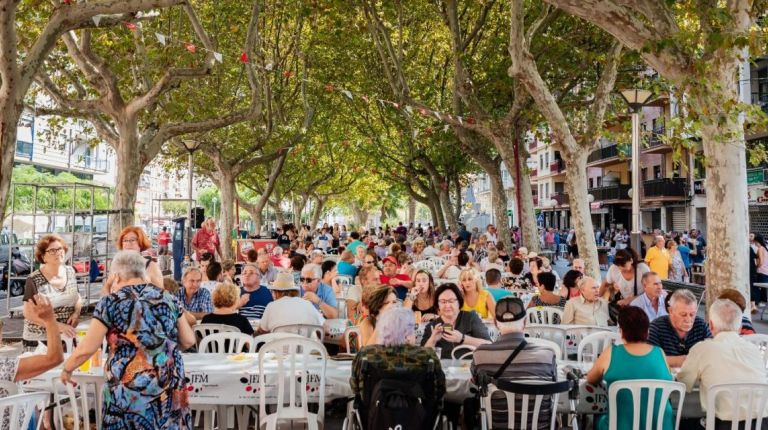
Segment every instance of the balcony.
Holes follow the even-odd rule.
[[[531,169],[530,172],[530,176],[531,178],[535,178],[538,174],[538,170],[536,169]]]
[[[565,164],[563,160],[561,159],[557,159],[550,163],[549,168],[550,173],[553,174],[557,174],[561,173],[565,171]]]
[[[533,201],[533,206],[536,207],[537,207],[539,203],[538,196],[535,195],[532,197]]]
[[[538,143],[537,139],[534,139],[529,142],[529,150],[534,150],[537,148],[538,144]]]
[[[656,153],[671,152],[672,150],[671,146],[670,146],[664,142],[664,137],[666,134],[666,132],[664,125],[655,127],[651,132],[647,140],[647,146],[643,149],[645,153]]]
[[[688,186],[686,178],[662,178],[652,180],[644,181],[643,185],[644,195],[645,198],[664,198],[668,197],[677,198],[683,198],[687,196],[687,190]]]
[[[616,185],[592,188],[587,191],[594,196],[594,201],[623,200],[629,200],[630,198],[628,194],[631,187],[631,185],[620,184]]]
[[[34,147],[33,143],[19,140],[18,139],[15,153],[16,157],[25,158],[31,160],[33,156],[33,151]]]
[[[591,167],[598,167],[610,165],[615,163],[621,159],[628,158],[631,156],[631,147],[627,145],[622,145],[620,146],[615,144],[613,145],[601,148],[594,151],[590,154],[587,160],[587,165]]]
[[[557,206],[569,205],[569,195],[563,192],[555,192],[550,195],[550,198],[556,201],[557,201]]]
[[[107,160],[95,157],[88,155],[84,155],[86,156],[81,156],[74,159],[72,164],[74,168],[93,171],[96,172],[101,172],[105,173],[107,170]]]

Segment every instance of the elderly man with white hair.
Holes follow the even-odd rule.
[[[302,268],[299,280],[301,284],[302,292],[302,297],[313,304],[315,308],[319,310],[326,319],[334,319],[338,317],[338,303],[333,288],[321,282],[322,276],[322,269],[320,265],[314,264],[307,264]]]
[[[741,338],[739,334],[741,327],[743,314],[739,306],[730,300],[718,299],[711,306],[709,312],[709,327],[714,335],[712,339],[705,340],[693,346],[676,379],[686,384],[689,393],[697,384],[700,388],[700,398],[702,409],[706,408],[709,388],[717,384],[762,383],[768,382],[761,352],[757,346]],[[746,405],[733,405],[733,399],[726,395],[720,395],[715,401],[715,414],[717,418],[717,429],[731,429],[731,420],[746,416]],[[768,410],[759,414],[753,410],[753,416],[768,414]],[[763,429],[768,425],[767,420],[763,419]],[[760,407],[764,407],[764,402],[757,402]],[[744,428],[743,424],[738,428]]]
[[[661,348],[665,353],[667,362],[670,367],[680,367],[689,355],[692,347],[698,343],[712,337],[709,327],[701,317],[697,316],[698,304],[696,298],[691,291],[684,289],[677,289],[670,298],[668,315],[658,317],[650,323],[648,342]]]

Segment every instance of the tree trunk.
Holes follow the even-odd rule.
[[[257,211],[246,208],[246,210],[249,214],[251,216],[254,227],[254,234],[261,236],[261,232],[263,227],[263,211]]]
[[[5,217],[10,195],[10,187],[13,169],[14,159],[16,149],[18,121],[21,113],[21,105],[16,103],[15,99],[12,95],[0,93],[0,147],[3,151],[0,154],[0,226]]]
[[[586,274],[600,280],[600,272],[595,239],[588,198],[588,187],[586,163],[589,151],[580,151],[574,154],[560,148],[565,164],[567,180],[565,182],[567,191],[569,196],[572,226],[575,230],[579,255],[586,263]]]
[[[491,191],[492,207],[496,215],[497,239],[503,243],[506,250],[511,252],[512,248],[511,237],[511,233],[509,227],[508,218],[506,213],[508,204],[507,197],[504,189],[501,171],[500,164],[496,164],[494,169],[485,169],[490,179]]]
[[[411,198],[409,198],[407,206],[407,221],[409,225],[413,223],[415,224],[416,212],[416,203],[415,199]]]
[[[367,210],[361,208],[356,204],[354,203],[350,206],[353,212],[353,216],[356,227],[354,230],[358,230],[364,227],[367,221],[369,214]]]
[[[276,195],[276,203],[270,203],[274,210],[275,214],[276,224],[278,228],[282,228],[286,224],[285,215],[281,205],[281,199],[278,199]]]
[[[234,203],[236,191],[235,179],[232,175],[225,172],[218,172],[219,176],[217,182],[221,199],[221,203],[219,219],[220,223],[220,233],[222,260],[228,260],[233,258],[233,253],[231,235],[231,231],[235,225],[234,214]]]
[[[321,215],[328,197],[318,196],[316,200],[316,204],[313,213],[310,225],[312,228],[316,228],[318,226]]]
[[[452,182],[455,186],[455,198],[453,210],[454,210],[454,215],[457,221],[461,218],[462,206],[463,197],[462,196],[462,188],[461,183],[457,175]]]
[[[520,152],[519,162],[520,164],[520,188],[519,192],[521,205],[519,219],[523,244],[531,251],[540,252],[540,245],[532,192],[531,187],[531,179],[529,174],[525,173],[525,163],[523,160],[527,159],[527,152],[523,148]]]
[[[122,216],[118,216],[111,226],[113,238],[116,240],[122,228],[134,224],[135,220],[134,212],[138,187],[141,176],[146,165],[143,154],[137,154],[136,150],[139,146],[138,142],[139,138],[135,122],[128,122],[119,129],[119,142],[116,151],[117,158],[115,163],[118,167],[116,177],[114,209],[123,209]]]
[[[448,227],[453,231],[458,231],[458,223],[450,199],[450,185],[447,180],[445,182],[438,184],[438,194],[445,221]]]

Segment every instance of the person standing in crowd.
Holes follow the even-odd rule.
[[[764,283],[768,282],[768,248],[763,236],[759,233],[755,233],[753,242],[756,247],[757,263],[756,261],[757,271],[757,283]],[[765,289],[761,288],[754,288],[752,292],[752,301],[755,306],[760,303],[766,301],[765,293]]]
[[[676,282],[689,282],[689,277],[684,262],[681,255],[678,250],[677,243],[673,240],[668,240],[666,243],[666,247],[670,258],[669,273],[669,280]]]
[[[262,287],[259,275],[259,269],[256,265],[248,263],[243,266],[241,275],[242,287],[240,293],[240,302],[239,313],[249,319],[260,319],[267,305],[273,301],[272,295],[267,287]]]
[[[274,283],[268,287],[272,292],[274,300],[266,306],[259,324],[259,333],[265,333],[282,326],[299,324],[323,326],[324,320],[322,316],[312,303],[300,297],[300,289],[293,281],[293,276],[289,273],[280,271]]]
[[[460,311],[464,304],[461,290],[454,283],[447,283],[438,287],[435,294],[436,307],[438,308],[438,318],[432,321],[426,328],[422,341],[422,345],[434,348],[441,348],[440,358],[451,358],[452,351],[457,346],[463,344],[474,346],[490,343],[490,339],[487,328],[478,315],[474,312]]]
[[[641,261],[636,252],[631,248],[628,247],[617,251],[613,264],[609,268],[608,272],[602,284],[599,292],[600,296],[608,298],[609,302],[617,302],[619,306],[626,306],[630,304],[635,297],[643,293],[643,287],[640,280],[644,274],[650,271],[647,265]]]
[[[197,259],[199,260],[202,255],[202,253],[207,252],[214,256],[217,255],[222,256],[221,252],[219,235],[216,231],[216,223],[213,218],[209,218],[204,221],[201,229],[198,230],[191,241],[191,246],[195,253]]]
[[[664,291],[661,279],[655,272],[647,272],[642,276],[641,281],[643,285],[643,293],[638,296],[629,305],[641,308],[647,315],[651,322],[662,316],[668,315],[667,311],[665,307],[666,291]]]
[[[330,286],[326,285],[321,282],[322,274],[321,266],[314,264],[308,264],[302,267],[300,281],[303,289],[302,294],[303,298],[313,304],[316,309],[322,313],[325,318],[330,319],[334,319],[338,317],[337,301],[333,290]]]
[[[688,279],[692,278],[691,277],[691,271],[692,263],[690,253],[690,249],[687,245],[687,241],[682,241],[680,236],[675,236],[674,240],[677,245],[677,250],[683,263]]]
[[[127,418],[139,428],[186,429],[193,428],[188,402],[183,361],[181,352],[195,344],[195,335],[186,318],[181,317],[184,311],[179,301],[159,288],[146,282],[145,260],[138,253],[121,251],[117,253],[112,261],[111,267],[116,276],[117,291],[102,298],[97,304],[86,336],[62,367],[61,378],[62,383],[72,383],[72,372],[101,348],[105,337],[109,338],[107,359],[104,367],[106,380],[102,422],[103,428],[118,428],[124,426]]]
[[[182,306],[198,320],[202,318],[213,311],[211,296],[209,291],[201,287],[202,279],[202,274],[199,268],[189,267],[182,275],[182,286],[178,291],[176,295],[177,299],[181,302]]]
[[[118,250],[132,251],[143,253],[151,248],[151,243],[149,239],[142,228],[135,226],[127,226],[121,232],[118,238],[117,245]],[[148,281],[161,289],[163,285],[162,277],[163,278],[162,272],[158,264],[149,256],[145,256],[145,263],[148,275]],[[112,289],[114,277],[110,274],[104,283],[101,291],[102,295],[107,295],[114,291]]]
[[[709,325],[714,337],[700,342],[692,346],[690,353],[675,379],[685,384],[689,394],[695,386],[700,388],[700,400],[702,409],[706,408],[710,387],[722,384],[741,384],[760,383],[765,384],[768,380],[761,352],[758,346],[740,337],[739,332],[742,326],[742,311],[733,301],[722,299],[715,300],[709,310]],[[751,415],[765,417],[768,412],[764,401],[756,402],[759,409],[748,411],[746,401],[736,405],[732,396],[724,395],[715,400],[716,429],[731,429],[732,421]],[[762,423],[758,422],[755,428],[768,427],[768,418],[763,418]]]
[[[213,312],[203,317],[201,322],[205,324],[225,324],[236,328],[244,334],[253,335],[254,331],[247,317],[243,314],[238,312],[241,302],[241,298],[240,289],[232,283],[218,283],[213,291],[212,300],[214,309]]]
[[[665,240],[662,235],[655,236],[654,246],[648,249],[644,260],[649,267],[651,271],[656,272],[662,280],[668,279],[671,262],[671,258],[665,246]]]
[[[41,265],[39,269],[31,273],[27,278],[24,289],[23,304],[24,324],[22,336],[25,349],[34,349],[40,341],[45,341],[48,337],[46,332],[51,326],[43,320],[38,318],[34,310],[33,298],[37,295],[45,296],[52,305],[59,332],[66,337],[73,338],[75,334],[75,328],[78,324],[82,307],[82,300],[78,290],[75,270],[70,266],[65,265],[68,248],[61,236],[51,234],[43,236],[35,246],[35,258]]]
[[[604,380],[609,387],[616,382],[640,379],[650,379],[666,381],[674,381],[666,362],[664,351],[659,347],[648,343],[649,321],[646,313],[636,307],[626,306],[620,309],[618,316],[618,323],[623,344],[618,345],[611,343],[599,356],[587,375],[587,382],[596,386]],[[633,411],[631,396],[627,390],[619,391],[617,405],[624,405],[617,410],[619,430],[632,428],[633,412],[638,414],[640,419],[639,428],[652,428],[662,430],[674,430],[674,417],[670,403],[665,404],[664,423],[656,423],[656,414],[653,414],[653,426],[646,424],[646,410]],[[595,429],[608,430],[608,414],[603,414],[597,418]],[[653,410],[658,412],[660,405],[660,396],[656,396]],[[641,404],[641,409],[649,408],[648,404]]]
[[[496,227],[492,224],[489,224],[486,229],[486,231],[484,235],[488,244],[496,245],[499,241],[498,239]]]
[[[669,304],[669,314],[655,319],[651,324],[648,338],[648,342],[663,349],[666,355],[667,362],[670,367],[680,367],[686,359],[691,348],[700,341],[713,337],[707,324],[701,317],[697,316],[698,303],[693,293],[685,289],[678,289],[672,294]]]
[[[526,342],[524,333],[527,317],[526,309],[520,298],[504,297],[499,300],[495,309],[495,324],[499,331],[500,335],[497,341],[491,344],[480,344],[474,352],[470,369],[474,383],[483,386],[489,377],[501,370],[500,378],[505,380],[530,379],[545,381],[553,381],[557,379],[557,372],[556,357],[553,351],[549,348]],[[506,428],[508,421],[507,400],[494,398],[492,402],[493,416],[492,428]],[[541,403],[539,414],[548,417],[553,406],[551,401],[546,400]],[[521,344],[525,344],[510,365],[504,365],[508,358]],[[515,414],[516,427],[520,426],[520,414]]]
[[[171,242],[171,234],[167,231],[167,227],[163,226],[161,230],[157,235],[156,239],[159,246],[158,252],[164,255],[168,254],[169,250],[169,245]]]
[[[562,324],[572,324],[598,326],[606,327],[610,318],[607,301],[598,295],[599,285],[595,279],[587,276],[583,276],[576,282],[580,293],[579,296],[572,298],[565,303]]]
[[[692,263],[697,264],[703,264],[705,258],[705,254],[707,245],[706,241],[701,234],[700,230],[695,229],[691,229],[689,236],[689,245],[691,252],[690,252]]]

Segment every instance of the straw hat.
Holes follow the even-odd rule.
[[[274,282],[268,288],[275,291],[287,291],[294,290],[298,291],[299,287],[295,285],[293,275],[287,271],[278,273]]]

